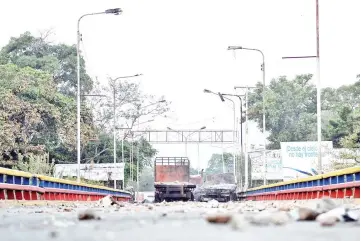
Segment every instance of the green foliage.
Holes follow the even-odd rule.
[[[29,172],[35,174],[52,176],[54,165],[54,162],[49,163],[49,155],[47,154],[38,155],[30,154],[25,157],[20,154],[19,155],[18,160],[16,166],[15,164],[15,169],[22,171]]]
[[[43,165],[41,160],[34,158],[48,152],[51,158],[57,163],[74,163],[76,159],[76,102],[75,97],[77,84],[76,53],[76,47],[63,44],[53,44],[48,41],[49,31],[37,38],[27,32],[18,37],[10,39],[9,43],[0,50],[0,151],[2,155],[0,165],[5,161],[4,165],[13,165],[17,163],[16,168],[33,170],[33,165]],[[169,103],[160,98],[142,93],[138,84],[125,81],[117,81],[110,79],[107,86],[99,86],[93,91],[93,82],[85,71],[85,63],[82,57],[80,61],[81,93],[103,94],[110,97],[116,92],[115,98],[101,98],[94,101],[89,98],[81,98],[81,160],[83,164],[93,161],[97,163],[106,163],[113,162],[113,141],[112,136],[113,104],[116,103],[118,121],[132,128],[141,117],[154,118],[165,114],[169,109]],[[156,154],[156,150],[147,142],[143,139],[139,139],[133,143],[134,149],[133,164],[129,161],[131,146],[129,140],[132,133],[126,132],[124,138],[125,174],[126,182],[130,177],[130,169],[134,170],[133,180],[136,175],[136,164],[139,159],[140,172],[145,166],[151,166],[150,158]],[[116,153],[119,161],[122,155],[121,141],[117,139],[117,148]],[[33,172],[46,172],[43,167]],[[91,141],[99,138],[99,142]]]
[[[313,75],[308,74],[296,76],[294,80],[289,80],[285,77],[280,77],[271,81],[269,86],[266,86],[265,90],[266,130],[270,132],[268,149],[280,149],[280,142],[301,141],[317,141],[316,90],[314,85],[309,83]],[[354,84],[340,87],[338,89],[328,88],[323,89],[321,98],[322,102],[322,128],[323,140],[332,140],[335,147],[357,146],[359,142],[359,107],[359,92],[360,94],[359,81]],[[262,84],[258,83],[257,88],[249,97],[249,119],[257,122],[259,128],[262,128]],[[346,144],[349,139],[354,145]],[[341,143],[342,138],[346,139]]]
[[[57,92],[56,86],[51,77],[48,73],[36,70],[29,67],[21,68],[12,64],[0,65],[0,151],[7,154],[13,150],[17,150],[25,155],[37,146],[40,152],[45,151],[49,152],[52,157],[57,156],[54,152],[59,148],[69,151],[74,151],[76,134],[74,128],[76,108],[74,99],[66,96]],[[87,140],[93,133],[92,124],[90,120],[88,123],[83,123],[82,128],[89,131],[83,134],[83,139]]]
[[[208,165],[205,171],[207,175],[208,174],[216,174],[223,173],[223,161],[224,163],[225,171],[226,173],[231,172],[233,172],[233,154],[229,153],[223,153],[223,160],[222,158],[222,154],[213,154],[208,162]]]
[[[148,191],[153,191],[154,189],[154,169],[150,167],[147,167],[146,169],[145,167],[141,174],[139,180],[139,191],[143,192]]]
[[[77,65],[76,58],[76,45],[70,46],[63,44],[54,45],[47,42],[47,36],[43,37],[36,37],[27,32],[16,38],[12,37],[7,45],[3,47],[0,53],[0,64],[12,63],[20,67],[30,67],[37,70],[42,70],[50,74],[61,92],[63,94],[75,96],[75,92],[77,84],[76,65]],[[85,61],[81,58],[81,71],[82,93],[88,93],[93,88],[93,83],[90,77],[86,74],[85,67]]]
[[[194,168],[190,167],[190,175],[198,175],[198,170]]]
[[[90,180],[82,178],[80,178],[80,182],[83,183],[95,185],[102,186],[107,186],[106,183],[105,183],[101,181]],[[77,177],[64,177],[64,179],[72,181],[77,181]]]

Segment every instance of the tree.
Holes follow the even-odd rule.
[[[170,103],[165,100],[163,96],[158,98],[152,95],[149,95],[142,92],[138,83],[131,81],[120,79],[116,80],[116,78],[112,79],[108,78],[107,84],[103,85],[96,83],[93,93],[95,95],[103,95],[106,97],[100,98],[96,98],[88,99],[94,112],[96,125],[102,130],[104,130],[108,133],[113,133],[114,107],[114,101],[116,109],[115,116],[117,122],[116,127],[130,128],[131,129],[135,126],[140,118],[145,118],[144,122],[148,121],[157,117],[162,116],[166,117],[166,114],[169,110]],[[124,131],[126,134],[122,137],[125,139],[131,135],[131,131]]]
[[[198,175],[198,170],[194,168],[190,167],[190,175]]]
[[[153,168],[149,167],[146,167],[142,172],[139,179],[139,191],[144,192],[149,191],[153,191],[154,189],[154,172]]]
[[[51,34],[49,31],[44,33],[39,37],[33,36],[30,32],[26,32],[18,37],[12,37],[7,45],[2,48],[0,52],[0,64],[12,63],[20,67],[30,67],[37,70],[41,70],[50,73],[60,92],[67,95],[75,96],[77,84],[77,62],[76,45],[69,46],[64,44],[53,45],[48,40],[48,38]],[[93,87],[93,83],[90,77],[86,74],[85,67],[85,61],[81,56],[80,61],[81,70],[80,68],[82,93],[89,93]]]
[[[49,152],[53,156],[55,149],[60,148],[70,151],[75,150],[75,132],[74,125],[76,118],[75,113],[75,100],[58,92],[50,74],[29,67],[21,68],[12,64],[8,64],[0,66],[0,149],[5,159],[13,159],[18,160],[17,155],[20,153],[26,157],[26,152]],[[94,134],[91,117],[83,117],[82,129],[84,129],[83,138],[85,141]]]
[[[298,75],[292,81],[283,76],[272,80],[269,86],[265,87],[265,97],[266,101],[265,105],[266,115],[266,130],[270,132],[268,149],[280,149],[280,142],[297,141],[317,141],[316,90],[315,86],[309,83],[312,77],[311,73],[306,75]],[[355,122],[359,113],[355,112],[359,105],[359,82],[354,84],[340,87],[338,89],[328,88],[323,89],[321,97],[322,103],[322,130],[323,140],[332,140],[335,147],[342,147],[340,143],[341,138],[348,136],[356,129]],[[262,84],[258,83],[255,91],[250,94],[249,99],[249,119],[257,122],[259,128],[262,128]]]
[[[223,173],[223,167],[222,154],[213,154],[208,162],[208,164],[206,170],[205,169],[206,174],[216,174]],[[233,172],[233,154],[231,153],[223,153],[223,158],[224,162],[225,170],[226,173],[231,172]]]
[[[52,31],[47,31],[36,37],[27,32],[16,38],[12,38],[6,46],[1,49],[0,54],[0,150],[5,160],[22,160],[30,162],[15,166],[19,168],[33,168],[28,165],[33,159],[32,163],[47,163],[30,157],[34,155],[40,157],[46,152],[50,154],[50,160],[55,159],[55,163],[74,163],[76,159],[76,102],[75,98],[77,83],[76,54],[76,47],[63,44],[54,44],[47,40]],[[110,79],[106,85],[102,86],[98,84],[93,93],[93,82],[86,73],[84,60],[80,58],[81,90],[81,94],[98,93],[106,94],[108,98],[91,99],[83,97],[81,101],[81,163],[87,163],[91,162],[104,163],[113,162],[113,97],[115,92],[117,127],[125,126],[132,128],[140,118],[153,118],[165,114],[169,109],[169,103],[160,98],[142,93],[138,84]],[[140,170],[151,165],[150,158],[156,154],[156,150],[143,139],[133,135],[135,141],[128,140],[133,133],[129,131],[122,137],[124,141],[125,171],[125,178],[129,179],[130,169],[137,170],[134,166],[138,161]],[[121,142],[117,139],[117,157],[122,156]],[[132,145],[140,155],[134,155],[131,163],[130,151]]]
[[[280,142],[285,141],[297,141],[316,140],[316,91],[314,86],[308,83],[313,76],[309,74],[307,75],[299,75],[293,80],[288,80],[283,76],[277,79],[273,79],[268,87],[265,88],[265,97],[266,101],[265,105],[266,115],[266,130],[271,132],[268,140],[271,142],[268,148],[272,149],[276,149],[280,148]],[[258,82],[257,88],[249,97],[249,119],[257,122],[259,128],[262,128],[262,84]]]

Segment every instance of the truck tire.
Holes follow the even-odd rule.
[[[158,203],[162,202],[161,198],[159,194],[155,194],[154,202],[157,203]]]
[[[238,200],[237,195],[236,193],[235,193],[231,193],[230,197],[230,201],[238,201],[237,198]]]
[[[190,201],[194,201],[194,195],[191,191],[191,197]]]

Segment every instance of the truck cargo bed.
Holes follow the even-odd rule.
[[[192,192],[196,185],[189,182],[189,162],[188,158],[182,157],[156,157],[154,165],[155,175],[155,180],[154,185],[155,189],[155,202],[169,201],[176,200],[184,200],[182,201],[195,200]]]

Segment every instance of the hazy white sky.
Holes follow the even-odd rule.
[[[173,113],[171,118],[158,120],[152,123],[151,128],[164,129],[169,126],[175,129],[195,129],[206,125],[208,129],[231,129],[233,125],[233,115],[232,108],[223,103],[216,97],[202,92],[204,88],[222,92],[233,93],[234,85],[247,85],[251,86],[263,77],[260,69],[261,57],[257,52],[241,51],[234,52],[226,50],[228,45],[240,45],[245,47],[262,49],[266,57],[266,75],[267,81],[280,75],[291,76],[298,73],[315,73],[315,60],[282,60],[281,56],[315,55],[315,0],[255,0],[251,1],[239,0],[184,0],[180,1],[154,0],[128,0],[124,1],[108,0],[99,1],[91,0],[84,1],[12,0],[2,4],[0,11],[0,20],[3,24],[0,45],[5,45],[11,36],[18,36],[27,30],[37,34],[38,30],[54,28],[56,35],[52,37],[55,42],[76,43],[76,21],[82,14],[102,11],[106,9],[120,7],[125,12],[119,16],[105,15],[86,17],[81,21],[81,31],[83,35],[82,51],[87,63],[87,69],[90,75],[99,79],[105,79],[106,75],[119,76],[144,73],[139,79],[145,92],[165,96],[172,104]],[[360,17],[361,0],[320,0],[320,31],[321,77],[322,85],[335,87],[354,82],[356,74],[361,72],[360,56],[361,50]],[[175,156],[184,155],[184,145],[156,145],[162,156]],[[208,145],[201,145],[201,166],[205,166],[212,152],[220,152],[221,148],[215,148]],[[260,134],[253,124],[249,130],[251,143],[263,143]],[[189,145],[188,153],[194,165],[197,161],[197,145]]]

